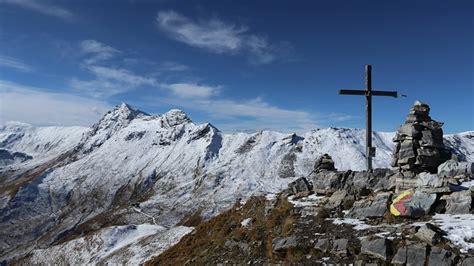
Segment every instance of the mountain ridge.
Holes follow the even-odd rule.
[[[237,200],[244,200],[253,195],[263,195],[280,191],[297,177],[308,175],[312,170],[316,158],[325,153],[330,153],[340,170],[360,170],[364,168],[365,130],[337,128],[316,129],[301,136],[270,131],[262,131],[250,134],[246,133],[224,134],[210,123],[196,124],[181,110],[173,110],[161,115],[150,115],[122,104],[107,113],[91,128],[57,128],[13,127],[8,131],[6,126],[0,127],[0,149],[31,154],[32,159],[0,168],[1,183],[0,190],[0,227],[4,228],[0,234],[0,260],[11,260],[20,258],[35,249],[47,250],[61,243],[66,243],[88,233],[93,233],[100,229],[110,232],[121,231],[120,226],[148,224],[157,225],[156,232],[169,236],[170,232],[189,232],[176,227],[184,225],[193,226],[189,218],[207,219],[216,215],[233,205]],[[393,147],[393,133],[374,132],[373,141],[379,152],[373,162],[376,167],[388,167]],[[474,160],[474,131],[463,134],[445,136],[448,143],[468,160]],[[141,235],[140,226],[130,235]],[[4,185],[17,183],[22,180],[21,184],[13,187]]]

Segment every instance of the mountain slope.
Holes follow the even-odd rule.
[[[357,129],[329,128],[312,131],[302,136],[266,131],[250,134],[224,134],[209,123],[196,125],[181,110],[172,110],[160,116],[149,115],[123,104],[109,112],[91,128],[35,128],[25,125],[5,126],[0,128],[0,149],[23,153],[32,157],[27,160],[9,160],[0,171],[0,261],[16,259],[36,249],[54,258],[55,250],[62,247],[66,250],[87,247],[80,237],[84,235],[97,236],[99,240],[112,234],[106,233],[131,224],[156,226],[154,234],[171,234],[180,225],[193,226],[201,219],[207,219],[232,206],[236,200],[279,191],[298,176],[306,176],[311,172],[316,158],[326,152],[333,157],[337,168],[359,170],[364,168],[364,131]],[[388,167],[391,155],[393,133],[374,133],[374,144],[377,148],[377,156],[374,161],[375,167]],[[474,160],[474,146],[473,131],[447,137],[447,143],[465,159]],[[90,253],[89,263],[95,263],[105,258],[92,255],[101,253],[97,250]],[[136,242],[145,241],[150,235],[137,233]],[[135,248],[129,245],[124,245],[121,252]]]

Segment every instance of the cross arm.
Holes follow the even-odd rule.
[[[398,93],[395,91],[373,91],[370,93],[374,96],[386,96],[393,97],[397,98],[398,97]]]
[[[395,91],[372,91],[369,93],[373,96],[386,96],[398,98],[398,93]],[[339,94],[344,95],[366,95],[368,91],[364,90],[349,90],[341,89],[343,90],[339,90]]]
[[[365,95],[366,93],[366,91],[364,90],[347,90],[341,89],[340,91],[339,89],[339,94],[344,95]]]

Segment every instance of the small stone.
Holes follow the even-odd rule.
[[[426,253],[426,248],[425,246],[417,245],[411,245],[406,247],[407,249],[406,265],[409,266],[413,266],[424,265],[425,261]]]
[[[393,258],[392,259],[391,263],[397,265],[403,265],[406,263],[407,257],[407,248],[405,247],[400,247],[397,251]]]
[[[335,192],[334,192],[328,200],[324,207],[328,209],[333,209],[338,207],[341,206],[345,198],[347,197],[348,193],[346,190],[339,190]]]
[[[450,252],[440,248],[436,247],[432,247],[430,255],[428,261],[428,266],[449,265],[454,265],[454,260],[455,256]]]
[[[287,237],[279,237],[272,240],[272,249],[274,252],[278,252],[287,250],[287,249],[296,247],[297,246],[298,238],[295,236],[291,236]]]
[[[331,253],[332,252],[338,255],[343,256],[347,255],[347,251],[348,241],[347,239],[338,239],[333,241],[333,246]]]
[[[415,237],[416,237],[422,241],[423,241],[432,246],[440,242],[441,238],[441,234],[440,234],[434,230],[432,230],[435,226],[431,224],[425,224],[419,229],[415,235]],[[440,230],[439,227],[437,231]]]
[[[314,247],[315,249],[325,253],[329,251],[329,239],[319,239],[315,245]]]
[[[387,260],[388,255],[387,252],[387,248],[389,240],[384,239],[380,238],[378,238],[373,240],[363,239],[361,242],[361,253],[364,254],[368,255],[372,257],[377,258],[384,260]]]

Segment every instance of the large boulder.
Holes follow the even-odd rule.
[[[408,190],[402,192],[397,195],[390,206],[390,211],[393,215],[398,216],[417,218],[428,214],[432,206],[436,200],[436,194],[423,192],[419,190],[413,192],[412,190]]]

